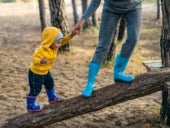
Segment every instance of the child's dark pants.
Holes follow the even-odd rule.
[[[34,96],[34,97],[38,96],[41,91],[42,87],[43,84],[45,87],[45,89],[50,90],[54,88],[54,81],[50,72],[49,72],[45,75],[38,75],[34,73],[30,70],[29,69],[28,75],[29,81],[30,91],[28,95],[29,96]]]

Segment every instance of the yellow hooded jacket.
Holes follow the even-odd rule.
[[[58,48],[56,49],[51,49],[50,46],[52,44],[59,33],[60,31],[60,29],[53,27],[48,27],[44,29],[42,33],[42,42],[39,48],[36,49],[32,57],[32,61],[29,67],[30,70],[34,73],[39,75],[43,75],[47,74],[50,69],[51,69],[54,64],[57,54],[58,50]],[[69,34],[70,35],[65,36],[62,42],[62,45],[65,45],[73,36]],[[47,58],[48,59],[48,63],[46,64],[41,64],[41,61],[43,58]]]

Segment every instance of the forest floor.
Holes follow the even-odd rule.
[[[41,35],[39,17],[38,8],[30,3],[28,4],[19,3],[17,4],[0,4],[0,77],[0,124],[4,122],[6,119],[20,114],[26,112],[26,107],[25,98],[29,90],[28,84],[27,73],[33,51],[41,43]],[[86,114],[56,123],[46,127],[51,128],[158,128],[160,123],[160,113],[159,115],[161,100],[161,92],[157,92],[134,100],[132,100],[97,111]],[[98,32],[96,32],[96,27],[87,31],[82,32],[81,35],[77,36],[72,39],[70,51],[60,53],[57,58],[55,65],[51,71],[55,80],[55,88],[58,94],[59,95],[66,99],[80,95],[82,90],[85,85],[87,76],[88,64],[94,52],[98,39]],[[160,46],[159,42],[161,33],[161,20],[156,20],[156,7],[152,5],[143,8],[143,18],[141,36],[130,62],[126,72],[134,75],[138,75],[147,72],[146,68],[142,64],[143,61],[148,60],[155,60],[160,59]],[[113,72],[111,67],[103,66],[96,80],[96,89],[112,84],[114,82],[112,76]],[[70,29],[73,27],[73,21],[71,8],[68,2],[66,12]],[[37,103],[48,104],[44,88],[43,88],[41,93],[37,99]],[[46,17],[49,25],[50,18],[48,14]],[[117,51],[119,51],[121,45],[117,45]],[[97,12],[100,14],[100,8]]]

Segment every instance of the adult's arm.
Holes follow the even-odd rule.
[[[96,10],[99,6],[101,1],[102,0],[92,0],[89,6],[86,10],[81,18],[76,24],[73,29],[72,32],[73,33],[78,34],[76,35],[80,34],[82,27],[85,22]]]
[[[82,17],[82,19],[86,20],[96,11],[99,6],[101,2],[101,0],[92,0],[90,4],[84,13]]]

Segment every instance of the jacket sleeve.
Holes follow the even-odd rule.
[[[41,58],[42,58],[39,51],[40,50],[36,51],[35,51],[32,57],[32,62],[35,64],[41,64]]]
[[[35,64],[41,64],[41,61],[40,63],[41,59],[39,57],[35,56],[32,57],[32,62]]]
[[[69,42],[69,40],[70,40],[74,37],[70,34],[67,35],[63,38],[62,45],[63,46]]]
[[[82,19],[83,19],[87,20],[97,9],[99,6],[101,2],[101,0],[92,0],[90,4],[84,13],[82,17]]]

